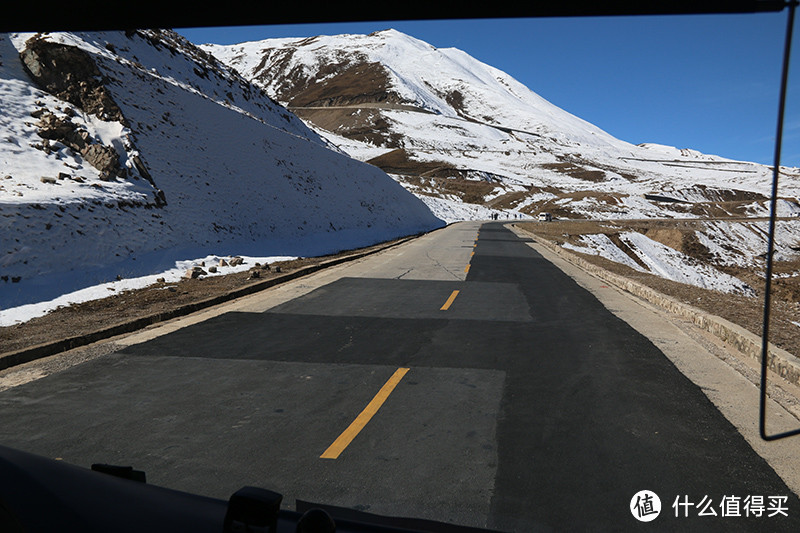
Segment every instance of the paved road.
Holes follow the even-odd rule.
[[[512,532],[592,530],[800,530],[800,501],[696,385],[683,376],[654,344],[608,310],[597,299],[499,223],[466,223],[445,228],[407,245],[216,311],[205,321],[144,336],[118,352],[0,393],[0,443],[85,466],[97,462],[129,464],[146,471],[151,483],[225,499],[243,485],[258,485],[283,493],[289,507],[296,499],[345,506],[377,513],[421,517]],[[636,522],[629,509],[632,496],[645,488],[662,497],[662,515],[648,525]],[[765,509],[763,517],[721,517],[723,497],[745,515],[744,497],[763,496]],[[717,517],[701,517],[694,506],[677,518],[671,504],[679,495],[684,502],[712,501]],[[771,496],[786,496],[787,516],[767,517],[775,503]]]

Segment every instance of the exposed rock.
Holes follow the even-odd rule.
[[[39,87],[86,113],[94,115],[106,121],[116,121],[129,128],[128,122],[106,86],[107,82],[90,54],[74,46],[51,42],[38,35],[27,41],[20,55],[24,68]],[[87,162],[100,171],[100,179],[106,181],[127,177],[129,170],[120,164],[120,155],[113,147],[94,142],[87,131],[79,129],[69,118],[76,114],[72,107],[66,106],[64,110],[65,117],[61,118],[43,108],[34,111],[30,114],[38,119],[39,135],[44,139],[60,142],[85,158]],[[132,159],[133,165],[140,175],[152,184],[155,191],[155,203],[158,208],[167,204],[165,194],[156,185],[140,156],[136,155]],[[53,150],[46,144],[41,148],[48,153]]]
[[[197,278],[202,275],[208,275],[201,267],[197,266],[187,270],[184,275],[184,278],[189,279],[193,279]]]
[[[53,140],[65,140],[76,134],[76,125],[67,118],[63,119],[59,118],[54,114],[44,109],[41,113],[31,114],[40,119],[37,123],[38,131],[39,136],[44,139]],[[85,140],[81,139],[75,139],[83,144],[85,144]]]
[[[46,140],[50,140],[60,142],[76,152],[81,153],[92,143],[92,139],[87,131],[79,129],[77,125],[68,118],[60,118],[49,112],[42,114],[37,124],[39,136]]]
[[[81,152],[84,157],[90,164],[101,172],[101,178],[108,182],[115,177],[120,175],[121,171],[119,154],[111,147],[99,144],[90,144],[85,150]]]
[[[70,103],[88,113],[93,114],[105,120],[113,120],[128,125],[120,109],[108,92],[103,83],[102,75],[90,55],[77,47],[45,41],[37,36],[27,41],[26,46],[20,53],[21,60],[28,73],[38,85],[48,92]]]
[[[161,207],[167,205],[166,197],[165,196],[164,192],[160,189],[156,189],[155,194],[155,204],[157,207]]]
[[[135,154],[131,159],[135,167],[139,172],[141,176],[155,186],[155,184],[152,177],[139,156]]]
[[[236,266],[240,265],[244,263],[244,261],[242,257],[237,256],[237,257],[232,258],[229,263],[230,266]]]
[[[101,172],[101,179],[109,181],[117,177],[124,177],[128,172],[120,165],[120,156],[114,148],[106,145],[93,143],[88,131],[78,129],[77,125],[68,118],[61,118],[47,111],[41,114],[37,124],[39,136],[44,139],[42,148],[47,152],[51,151],[49,141],[56,141],[81,154],[87,162]]]

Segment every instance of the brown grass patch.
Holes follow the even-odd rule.
[[[323,129],[353,140],[370,143],[376,146],[383,146],[389,148],[400,146],[403,136],[397,133],[392,133],[390,126],[380,109],[372,108],[292,108],[293,112],[299,117],[309,121]]]
[[[332,63],[320,67],[314,77],[303,79],[297,78],[295,85],[285,85],[285,89],[279,96],[282,101],[288,101],[290,106],[295,107],[338,106],[380,102],[401,103],[399,97],[388,89],[388,76],[384,67],[378,63],[357,63],[353,64],[339,63]]]
[[[580,166],[571,162],[559,162],[555,163],[542,164],[541,168],[569,175],[574,178],[592,182],[601,182],[606,179],[606,175],[604,171],[600,170],[590,170]]]
[[[438,162],[422,162],[411,159],[408,153],[403,148],[398,148],[369,160],[366,162],[378,167],[388,173],[415,176],[420,176],[428,172],[436,170],[448,166],[444,163]]]

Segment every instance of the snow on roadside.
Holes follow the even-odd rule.
[[[665,245],[655,241],[638,232],[628,232],[620,235],[621,240],[630,246],[633,251],[650,269],[653,273],[670,280],[720,292],[755,296],[754,290],[745,283],[732,276],[719,271]]]
[[[755,294],[752,288],[740,280],[692,258],[676,250],[651,239],[640,233],[632,231],[619,234],[619,237],[648,268],[650,273],[666,279],[720,292],[750,296]],[[562,247],[587,254],[597,255],[627,266],[641,272],[648,272],[624,252],[606,234],[587,234],[580,237],[583,247],[565,243]]]
[[[240,256],[244,262],[235,266],[217,266],[217,272],[209,272],[207,268],[213,265],[219,265],[221,258],[229,262],[231,258],[214,255],[210,255],[203,258],[193,260],[177,261],[173,268],[160,273],[103,283],[68,293],[53,299],[19,306],[7,309],[0,309],[0,327],[12,326],[46,314],[59,308],[94,300],[102,299],[111,295],[155,285],[163,278],[164,283],[175,283],[184,277],[185,272],[195,266],[202,265],[207,277],[219,276],[248,270],[256,263],[265,264],[296,259],[296,257],[285,256],[261,257]]]
[[[699,242],[708,248],[717,263],[726,265],[745,266],[753,266],[753,259],[762,255],[766,252],[769,227],[769,221],[730,222],[726,221],[711,221],[706,223],[706,230],[696,232]],[[792,259],[797,254],[792,251],[800,242],[800,221],[786,220],[780,220],[776,222],[775,243],[776,252],[774,258],[779,261]]]
[[[581,241],[587,246],[578,246],[567,243],[561,245],[565,248],[579,252],[592,255],[596,255],[627,266],[641,272],[647,272],[616,245],[606,234],[587,234],[580,237]]]

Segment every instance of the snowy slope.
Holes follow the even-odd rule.
[[[453,48],[439,49],[393,29],[366,35],[345,35],[290,39],[274,39],[227,46],[203,45],[208,51],[253,81],[352,156],[379,165],[431,205],[465,201],[451,195],[443,178],[483,180],[492,184],[479,204],[512,214],[532,214],[545,209],[567,216],[595,218],[687,217],[713,213],[690,204],[728,197],[750,196],[748,205],[726,206],[733,215],[764,215],[771,176],[770,167],[700,153],[696,151],[651,144],[635,145],[615,138],[599,128],[551,104],[512,77]],[[800,170],[787,168],[781,194],[794,202],[800,193]],[[374,157],[400,149],[408,162],[392,167]],[[670,196],[674,191],[687,192],[686,203],[652,201],[644,195]],[[464,219],[483,210],[471,208],[464,211]]]
[[[99,69],[104,87],[122,112],[123,120],[103,119],[39,90],[22,66],[19,54],[33,34],[0,35],[0,251],[0,309],[51,298],[91,284],[153,273],[174,267],[177,261],[209,255],[306,256],[330,253],[436,228],[443,224],[424,204],[375,167],[358,162],[339,151],[255,87],[171,31],[46,34],[43,39],[84,50]],[[86,162],[88,158],[59,142],[43,143],[37,121],[43,114],[67,121],[96,145],[112,147],[119,157],[122,176],[110,178]]]
[[[577,252],[600,256],[639,271],[653,274],[675,281],[721,292],[754,296],[754,290],[741,280],[721,271],[727,267],[736,267],[760,271],[763,278],[769,221],[762,220],[712,220],[695,223],[689,228],[665,230],[672,233],[669,245],[658,241],[639,231],[606,226],[603,233],[591,233],[578,236],[576,244],[565,242],[562,246]],[[800,222],[790,219],[777,221],[774,245],[776,265],[784,261],[788,265],[796,264],[800,250]],[[695,242],[692,255],[685,253],[684,246],[676,243],[686,240]],[[794,270],[783,277],[797,277],[800,273]],[[619,245],[610,238],[609,233],[616,234]]]
[[[655,241],[636,231],[629,231],[620,235],[620,239],[631,252],[636,255],[644,266],[643,268],[622,251],[604,234],[583,235],[580,239],[585,246],[576,246],[565,242],[564,247],[578,252],[597,255],[630,267],[637,271],[650,273],[674,281],[716,291],[749,296],[755,296],[753,289],[740,280],[719,270],[708,264],[701,262],[659,242]]]
[[[314,77],[327,65],[338,61],[339,68],[346,63],[376,63],[384,66],[391,90],[401,102],[449,118],[467,117],[481,121],[488,121],[508,127],[528,131],[549,129],[571,141],[588,140],[590,135],[599,135],[603,142],[626,146],[601,130],[551,104],[503,72],[477,60],[460,50],[453,48],[439,49],[393,29],[366,35],[317,36],[311,39],[274,39],[228,46],[207,45],[203,47],[250,79],[256,80],[271,94],[279,95],[285,83],[283,77],[267,74],[269,58],[282,55],[280,50],[292,50],[291,58],[283,69],[295,76]],[[465,98],[462,105],[454,106],[452,97],[457,91]],[[517,113],[523,107],[527,113]]]

